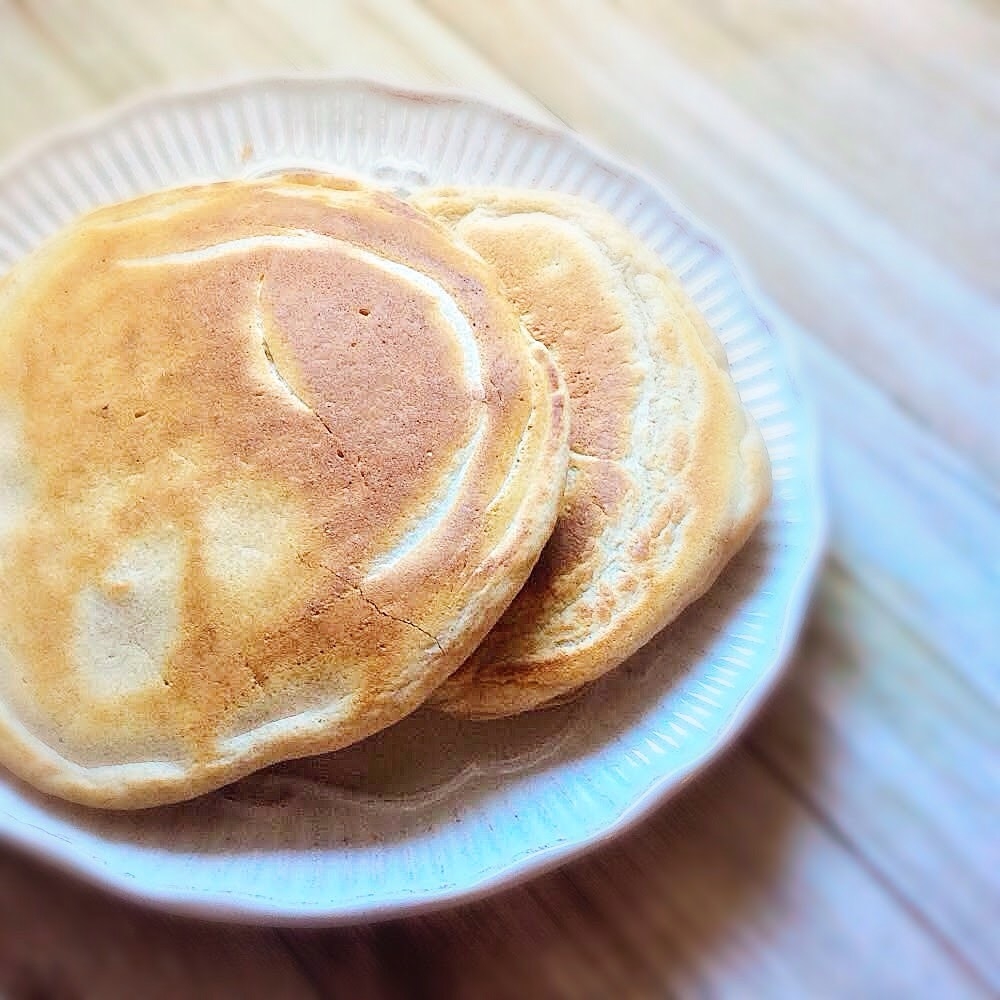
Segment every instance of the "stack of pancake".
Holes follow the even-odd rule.
[[[663,262],[602,209],[568,195],[510,190],[424,190],[404,200],[374,187],[315,174],[173,189],[95,211],[69,225],[0,280],[0,763],[47,793],[103,808],[134,808],[188,799],[279,760],[336,750],[389,726],[423,704],[466,718],[500,717],[563,702],[627,658],[709,587],[758,522],[771,490],[767,452],[731,381],[721,347]]]

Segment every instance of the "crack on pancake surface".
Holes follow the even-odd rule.
[[[443,653],[444,649],[440,640],[430,632],[415,622],[406,618],[395,615],[385,610],[370,597],[366,593],[360,583],[354,582],[339,574],[331,571],[336,578],[355,590],[359,595],[378,615],[413,628],[431,640],[435,644],[439,651]]]

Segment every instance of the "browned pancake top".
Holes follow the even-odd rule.
[[[527,338],[485,267],[418,211],[379,191],[278,179],[170,191],[93,213],[24,262],[0,288],[0,433],[7,516],[0,518],[0,696],[13,721],[67,762],[69,795],[124,804],[181,797],[272,759],[348,743],[408,712],[463,659],[523,581],[554,518],[566,432],[559,381],[542,349]],[[114,783],[100,768],[137,764],[134,775]]]

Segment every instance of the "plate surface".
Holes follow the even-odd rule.
[[[761,426],[773,463],[775,495],[761,528],[708,594],[646,648],[571,705],[500,722],[468,723],[421,711],[385,733],[339,753],[281,765],[188,804],[130,814],[100,813],[44,797],[0,770],[0,836],[121,894],[201,916],[256,922],[334,923],[383,917],[477,895],[560,862],[626,828],[729,742],[774,683],[801,625],[823,547],[824,521],[812,420],[796,388],[787,347],[773,335],[727,253],[661,190],[573,135],[542,127],[467,97],[404,91],[356,80],[267,79],[143,101],[33,147],[0,170],[0,272],[85,209],[165,186],[305,167],[370,178],[404,190],[426,183],[503,184],[578,193],[606,207],[668,262],[724,342],[740,393]]]

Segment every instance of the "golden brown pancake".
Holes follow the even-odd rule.
[[[339,748],[392,723],[419,705],[474,649],[525,580],[551,530],[564,482],[568,420],[564,385],[545,349],[528,337],[489,269],[422,212],[382,192],[290,176],[171,190],[100,210],[78,220],[14,268],[0,288],[0,762],[46,791],[91,805],[134,807],[185,799],[280,759]]]
[[[601,208],[560,194],[504,190],[438,190],[419,193],[413,201],[443,221],[497,269],[503,285],[533,336],[550,348],[569,385],[571,414],[571,457],[565,497],[555,531],[526,586],[472,657],[435,695],[434,704],[454,714],[472,717],[505,716],[562,700],[629,657],[708,588],[757,523],[770,495],[770,469],[763,439],[742,406],[727,370],[723,349],[662,261]]]

